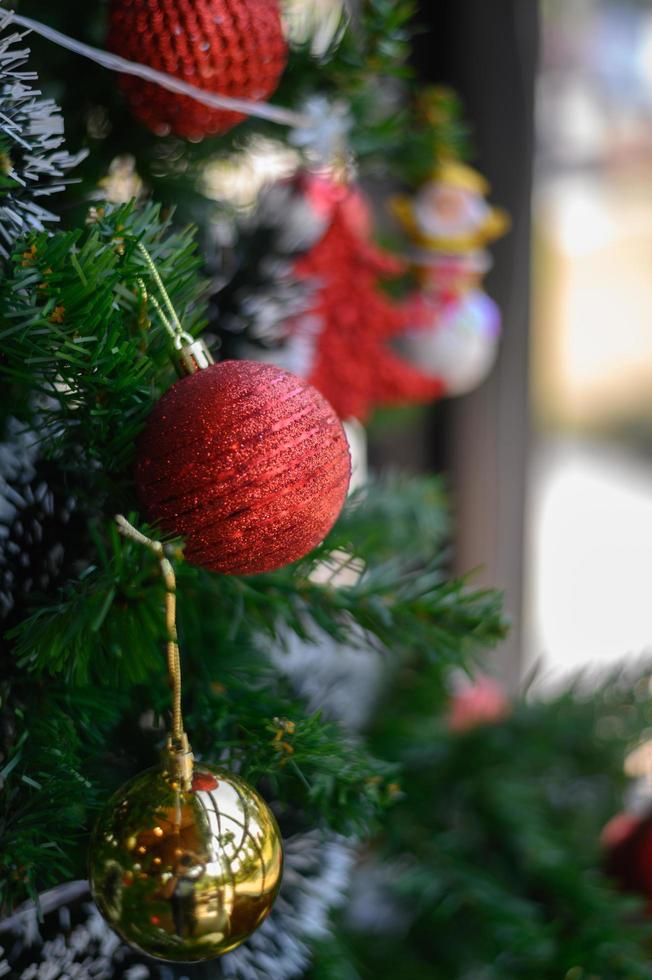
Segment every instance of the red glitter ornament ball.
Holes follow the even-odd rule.
[[[174,76],[211,93],[260,101],[268,98],[275,90],[286,63],[287,51],[277,0],[110,0],[108,46],[115,54]],[[119,80],[135,115],[158,135],[174,134],[194,140],[227,131],[243,119],[245,115],[210,108],[189,97],[178,95],[150,82],[124,75]]]
[[[341,423],[325,398],[310,383],[272,365],[246,361],[225,361],[179,380],[161,399],[152,412],[140,442],[136,476],[139,493],[151,520],[159,522],[166,531],[186,537],[185,557],[191,562],[213,571],[237,575],[255,574],[279,568],[305,555],[322,541],[340,513],[350,481],[350,454]]]

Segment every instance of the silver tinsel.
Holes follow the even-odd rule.
[[[10,629],[24,618],[36,593],[51,594],[71,575],[81,573],[88,563],[84,548],[87,541],[87,516],[67,486],[65,476],[56,463],[39,456],[39,441],[44,430],[42,426],[39,436],[10,417],[6,427],[8,439],[0,444],[0,633]]]
[[[37,80],[37,73],[23,70],[30,53],[23,43],[24,34],[13,27],[11,11],[0,10],[0,152],[3,164],[0,169],[3,179],[0,189],[0,256],[8,258],[16,239],[30,232],[43,230],[46,224],[59,220],[39,203],[39,199],[62,190],[67,182],[64,173],[78,164],[86,155],[85,151],[73,156],[60,148],[64,143],[63,122],[59,108],[53,100],[41,98],[39,91],[29,84]]]
[[[354,843],[340,836],[313,831],[308,833],[294,836],[286,842],[285,853],[286,860],[281,891],[270,916],[245,944],[222,960],[223,976],[229,980],[292,980],[301,976],[310,963],[310,941],[328,937],[328,914],[344,902],[355,857]]]
[[[306,121],[304,125],[294,127],[288,138],[291,145],[301,148],[303,152],[315,166],[328,166],[338,162],[347,161],[349,167],[353,167],[353,160],[349,148],[349,135],[354,123],[350,111],[349,103],[344,100],[330,100],[323,96],[316,95],[308,98],[301,106],[302,115]]]
[[[72,882],[44,893],[40,898],[42,921],[33,903],[0,924],[0,978],[11,977],[17,980],[109,980],[115,978],[130,980],[218,980],[293,980],[302,976],[310,961],[310,942],[328,936],[328,917],[331,910],[343,904],[354,859],[354,845],[342,837],[313,831],[293,836],[285,844],[286,860],[282,888],[271,915],[246,943],[220,960],[197,966],[184,965],[176,967],[151,960],[122,944],[100,915],[91,899],[86,882]]]
[[[9,440],[0,444],[0,622],[15,605],[13,593],[13,578],[8,570],[8,553],[11,549],[10,534],[11,523],[15,518],[23,501],[14,484],[20,477],[26,485],[34,476],[34,466],[36,455],[35,441],[32,434],[21,432],[14,419],[8,421]]]
[[[209,250],[212,255],[214,294],[211,318],[221,332],[239,338],[238,357],[277,361],[280,352],[289,341],[288,325],[310,305],[316,287],[316,283],[300,281],[292,274],[294,264],[325,232],[328,220],[316,212],[299,184],[290,180],[277,180],[260,191],[254,211],[240,216],[237,221],[222,219],[213,225]]]
[[[311,640],[304,640],[289,630],[282,634],[282,643],[274,647],[271,655],[274,666],[290,680],[295,690],[305,701],[309,712],[322,711],[327,718],[334,720],[350,732],[360,731],[368,722],[380,693],[384,669],[383,652],[368,633],[351,623],[350,630],[354,637],[346,644],[338,643],[324,631],[311,624]]]

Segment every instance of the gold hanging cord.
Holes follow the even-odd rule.
[[[182,711],[182,683],[180,659],[176,621],[176,578],[172,564],[166,554],[164,544],[149,538],[132,525],[123,515],[117,515],[115,519],[118,529],[121,534],[146,548],[156,555],[166,591],[165,596],[165,607],[167,642],[167,664],[172,694],[172,726],[167,748],[169,754],[175,758],[177,774],[185,785],[191,777],[192,756],[187,735],[184,730]]]

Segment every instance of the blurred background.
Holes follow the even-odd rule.
[[[545,665],[558,671],[640,652],[650,645],[652,634],[649,572],[652,537],[652,467],[650,458],[652,426],[652,171],[652,10],[647,3],[556,1],[543,3],[541,61],[537,85],[537,148],[534,193],[534,290],[532,328],[531,387],[534,439],[530,470],[527,536],[528,591],[525,609],[527,659],[543,656]]]
[[[504,588],[515,631],[495,657],[495,667],[512,689],[536,666],[553,678],[588,664],[603,665],[647,650],[652,637],[648,568],[652,542],[651,392],[652,370],[652,205],[651,200],[652,8],[635,0],[544,0],[541,4],[469,2],[446,11],[444,4],[422,5],[421,18],[431,33],[416,48],[423,78],[451,83],[460,91],[470,114],[475,159],[491,180],[496,201],[509,208],[515,224],[511,236],[495,248],[496,265],[488,286],[505,311],[505,339],[494,375],[477,393],[437,409],[434,426],[437,461],[449,472],[455,491],[459,568],[479,567],[483,581]],[[527,284],[531,241],[531,294]]]

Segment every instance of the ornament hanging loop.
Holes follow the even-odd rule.
[[[166,651],[168,672],[172,694],[172,722],[171,731],[166,744],[166,768],[170,776],[180,783],[182,789],[189,789],[192,781],[192,771],[193,757],[189,741],[184,729],[182,713],[182,684],[180,656],[176,623],[176,578],[173,566],[162,543],[149,538],[132,525],[123,515],[117,515],[115,519],[119,532],[124,536],[145,547],[156,555],[166,590],[165,605],[167,643]]]
[[[173,343],[175,354],[175,365],[181,377],[195,373],[213,364],[214,360],[209,349],[203,340],[195,338],[184,329],[151,255],[140,241],[135,244],[143,257],[162,299],[162,303],[153,295],[149,293],[143,279],[139,276],[138,283],[145,302],[150,302]]]
[[[214,364],[214,359],[204,340],[192,338],[189,334],[183,335],[189,342],[180,337],[178,344],[175,342],[176,355],[175,362],[180,377],[196,373]]]
[[[176,782],[183,791],[189,791],[192,787],[194,757],[190,745],[188,737],[184,731],[178,739],[171,735],[167,738],[164,762],[166,771],[172,782]]]

